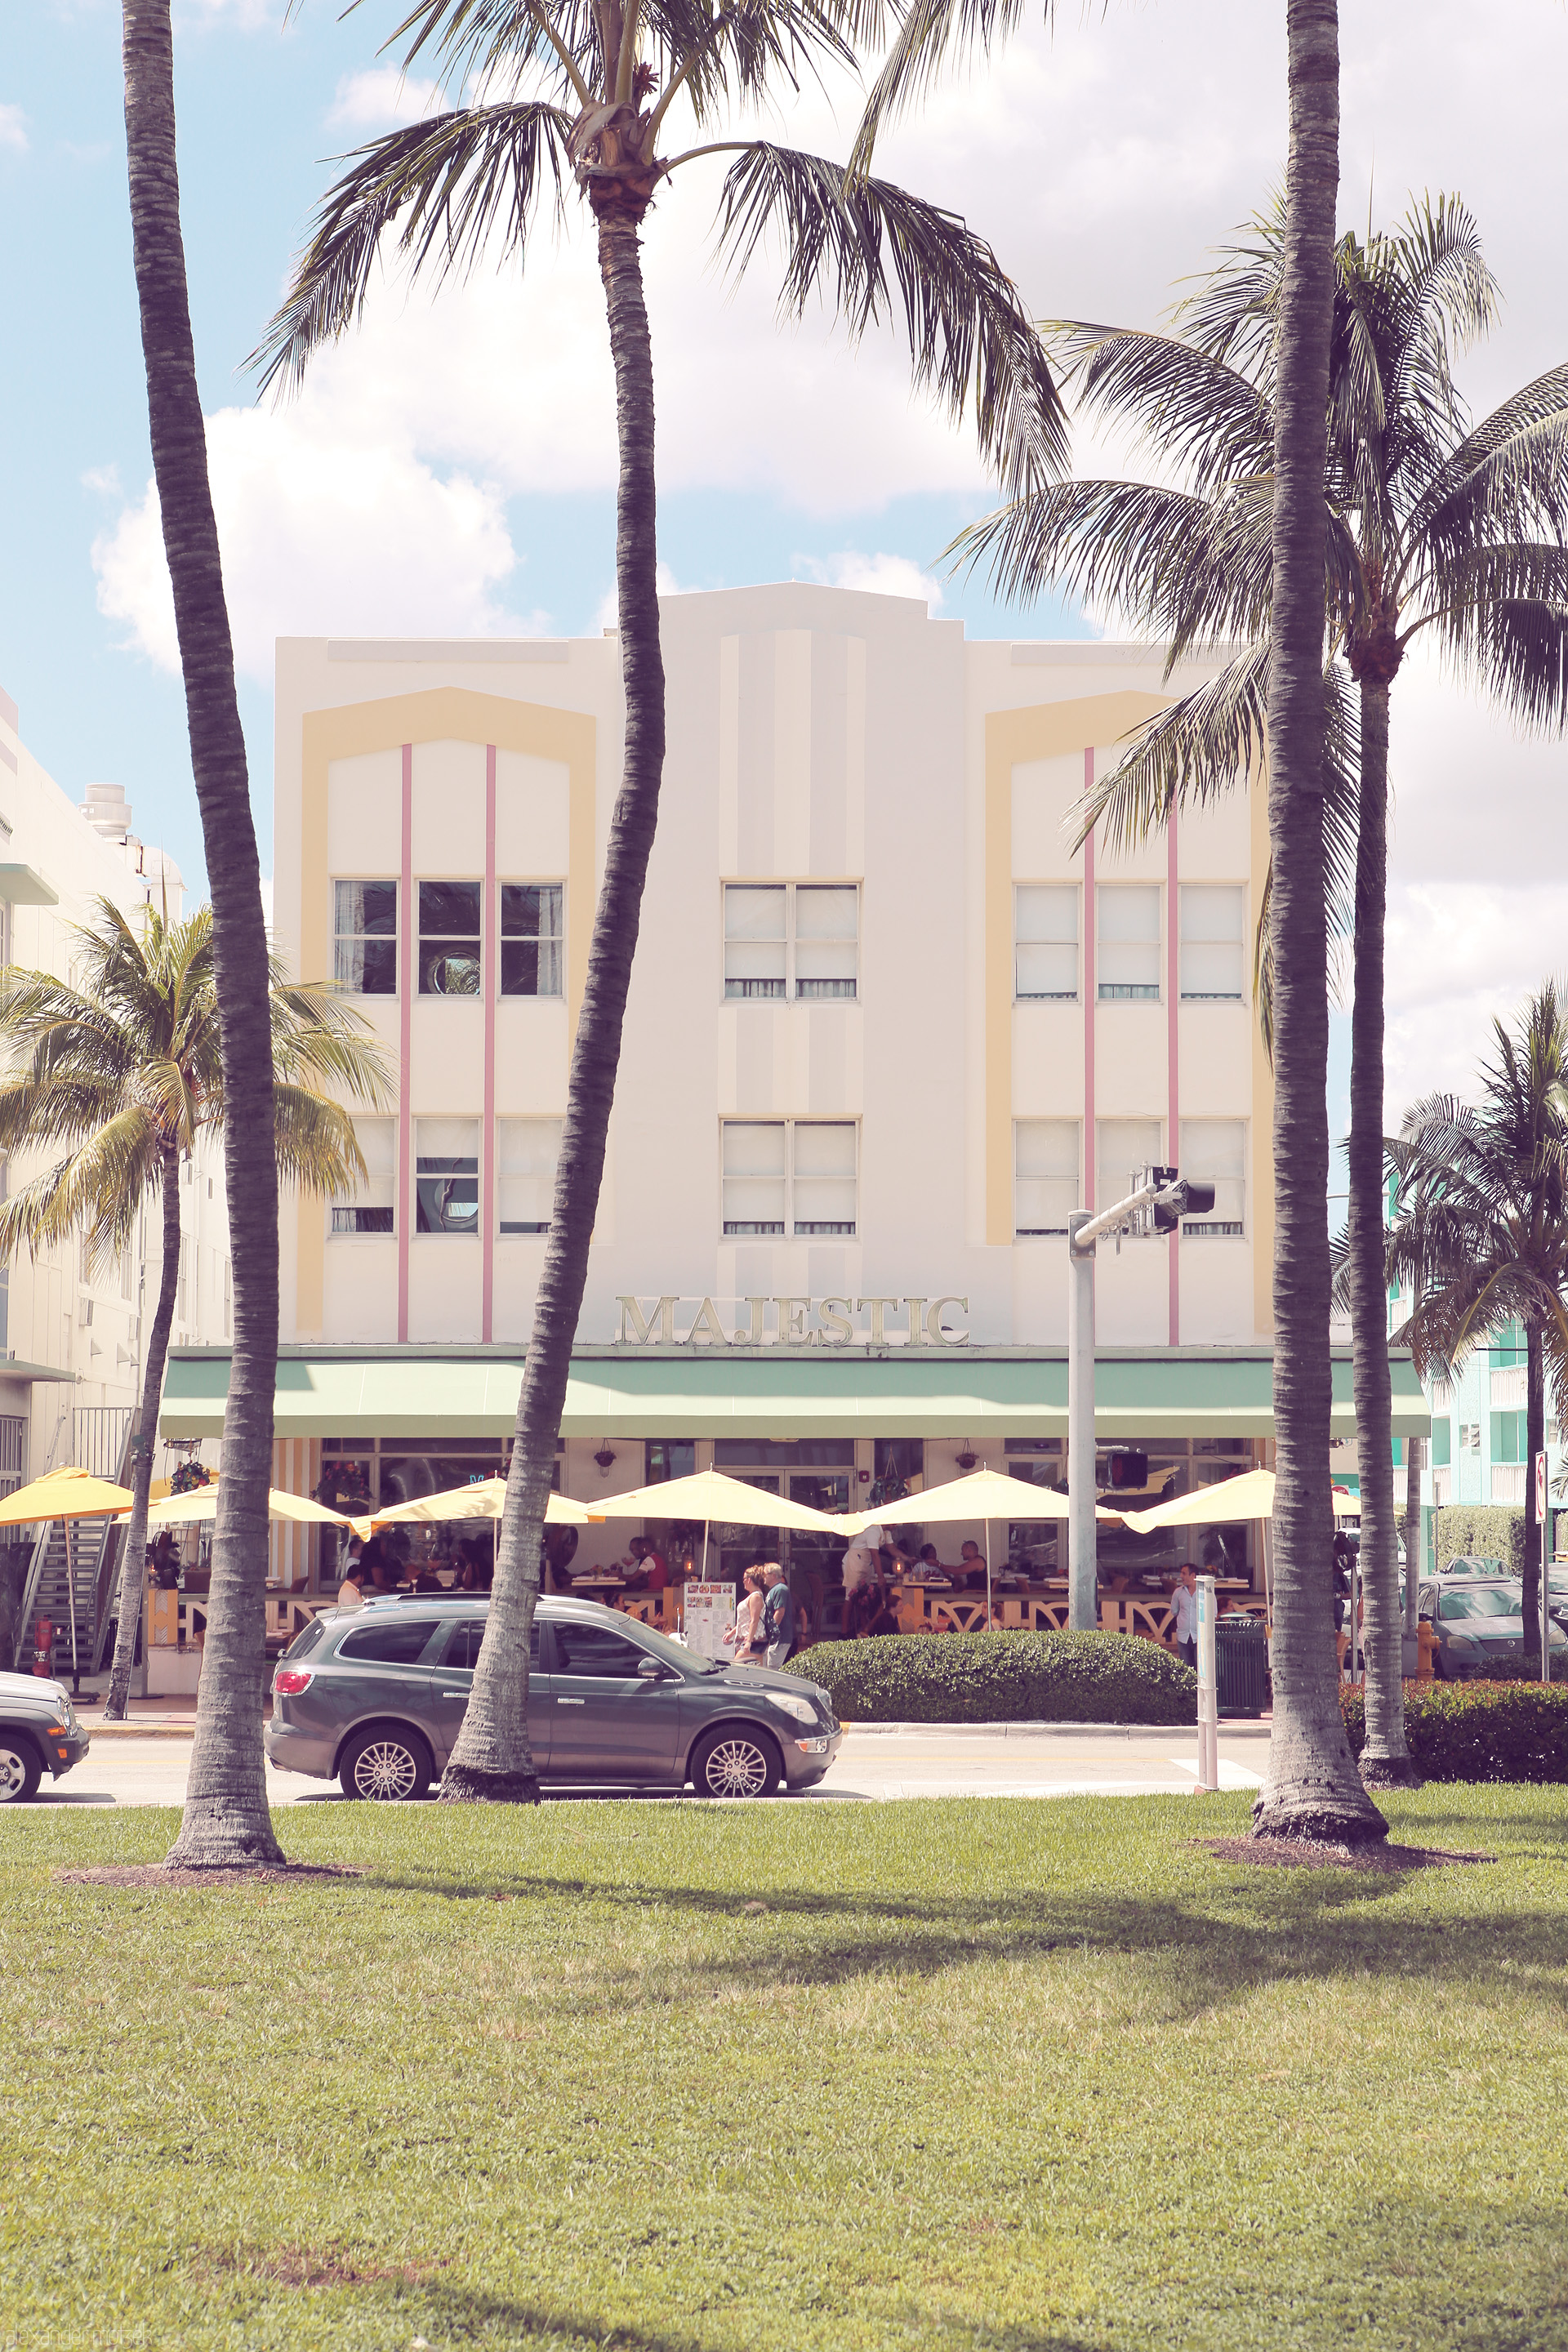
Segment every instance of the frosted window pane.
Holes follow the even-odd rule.
[[[1016,891],[1016,937],[1018,942],[1078,943],[1079,891],[1075,886],[1019,886]]]
[[[1101,942],[1150,942],[1157,949],[1160,940],[1160,892],[1157,886],[1102,886],[1098,890],[1099,936]]]
[[[854,887],[799,886],[795,896],[797,941],[856,941],[858,935],[858,892]]]
[[[725,936],[730,940],[777,940],[782,944],[784,935],[784,889],[781,887],[727,887],[725,890]]]
[[[1016,991],[1018,997],[1076,999],[1078,992],[1078,950],[1077,944],[1020,944],[1017,949]]]

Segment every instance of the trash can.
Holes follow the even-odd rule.
[[[1265,1622],[1261,1617],[1238,1612],[1220,1616],[1215,1626],[1218,1715],[1222,1717],[1258,1717],[1265,1711],[1268,1697],[1268,1641]]]

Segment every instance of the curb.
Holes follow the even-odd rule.
[[[1197,1725],[1131,1725],[1087,1722],[1002,1721],[978,1724],[925,1723],[843,1723],[846,1736],[957,1738],[1105,1738],[1131,1739],[1179,1738],[1195,1732]],[[1268,1738],[1271,1727],[1267,1720],[1239,1719],[1219,1722],[1220,1737]]]
[[[189,1741],[195,1738],[195,1717],[187,1722],[152,1721],[95,1722],[89,1717],[78,1717],[88,1730],[92,1743],[136,1738]]]

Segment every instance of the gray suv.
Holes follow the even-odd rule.
[[[43,1771],[47,1769],[57,1780],[72,1769],[89,1750],[89,1735],[74,1713],[69,1697],[58,1683],[28,1675],[0,1673],[0,1803],[29,1801],[37,1793]]]
[[[795,1675],[707,1661],[648,1626],[595,1603],[549,1596],[538,1601],[532,1630],[527,1721],[535,1768],[542,1780],[556,1785],[685,1786],[714,1797],[761,1797],[781,1786],[797,1791],[822,1780],[843,1738],[825,1691]],[[279,1769],[339,1780],[348,1797],[389,1801],[417,1797],[445,1768],[466,1709],[489,1604],[480,1595],[404,1596],[318,1617],[291,1644],[273,1674],[273,1713],[265,1733],[266,1754]]]

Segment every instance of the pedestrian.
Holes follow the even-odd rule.
[[[351,1559],[339,1582],[337,1592],[337,1606],[342,1609],[356,1610],[363,1605],[363,1594],[359,1579],[362,1572],[358,1562]]]
[[[733,1664],[763,1664],[766,1653],[764,1616],[763,1570],[755,1565],[746,1570],[733,1623],[723,1634],[724,1644],[734,1647]]]
[[[974,1589],[983,1586],[985,1580],[985,1567],[984,1559],[976,1542],[970,1538],[962,1545],[959,1569],[955,1575],[954,1582],[966,1589]]]
[[[769,1667],[781,1668],[790,1656],[795,1640],[795,1609],[794,1597],[780,1562],[770,1562],[763,1569],[765,1655]]]
[[[886,1540],[885,1531],[878,1525],[868,1527],[854,1538],[843,1559],[843,1587],[846,1596],[853,1593],[858,1587],[870,1581],[880,1574],[880,1549]]]
[[[631,1556],[631,1566],[626,1580],[628,1589],[662,1591],[668,1588],[669,1581],[668,1563],[647,1537],[637,1536],[631,1538],[628,1549]]]
[[[1196,1570],[1189,1560],[1181,1568],[1180,1580],[1172,1596],[1169,1637],[1177,1653],[1188,1665],[1195,1669],[1197,1661]]]

